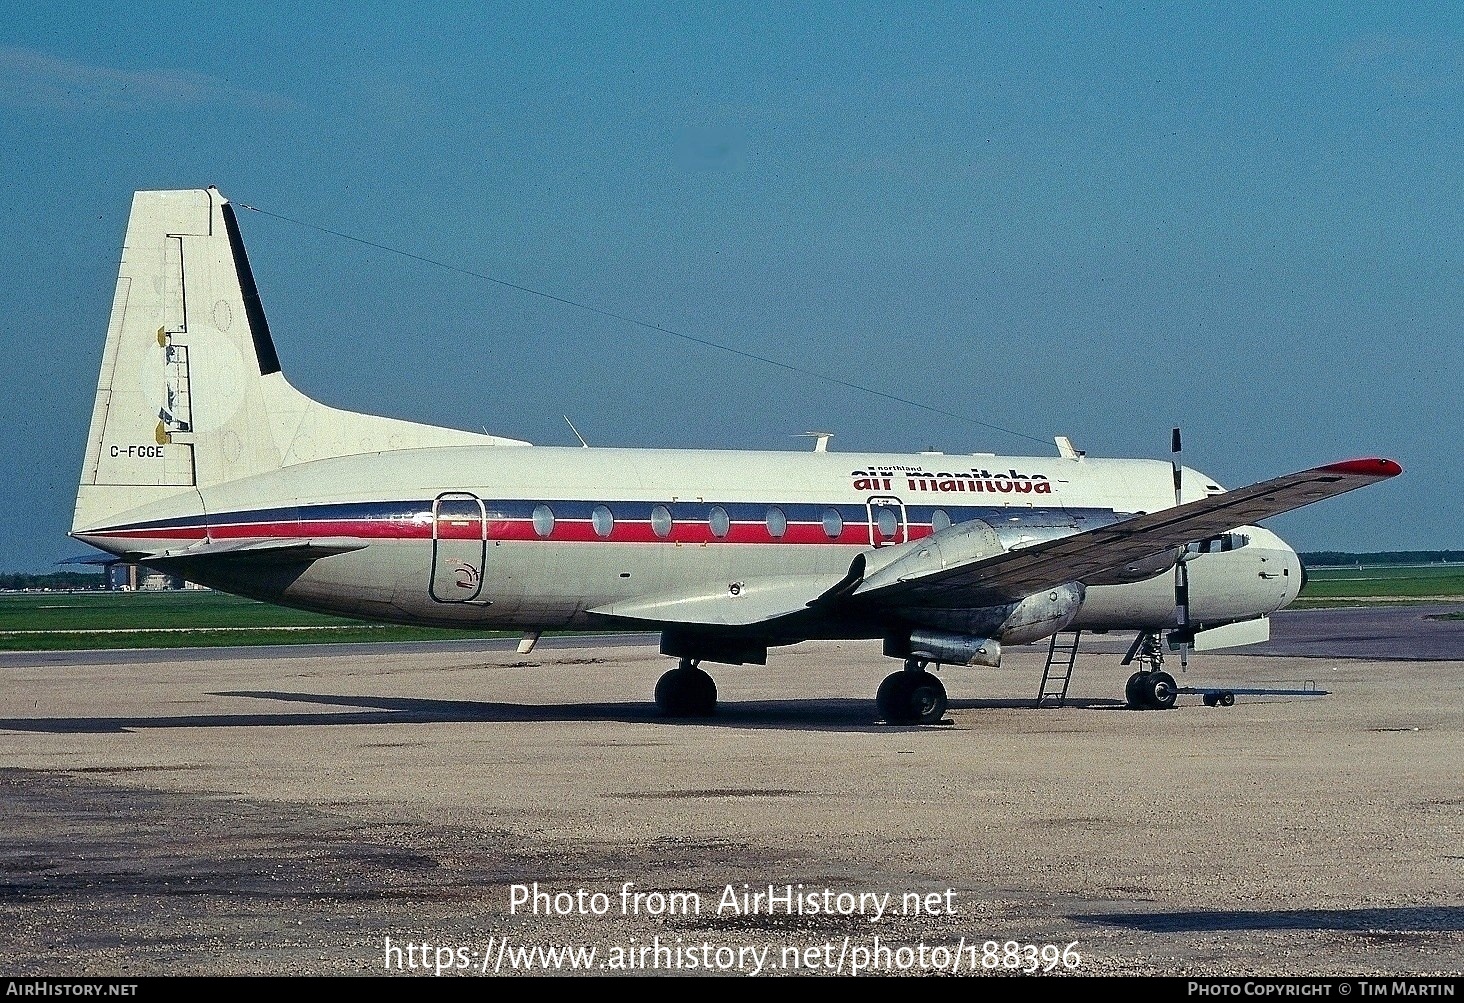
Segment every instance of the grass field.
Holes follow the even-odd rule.
[[[1309,569],[1307,586],[1294,606],[1300,608],[1339,604],[1338,600],[1353,600],[1366,599],[1388,601],[1422,600],[1464,596],[1464,565],[1451,564],[1447,565],[1354,567]]]
[[[152,648],[373,641],[433,640],[503,636],[499,633],[374,624],[277,607],[216,592],[187,590],[162,592],[53,592],[0,594],[0,650],[76,650],[106,648]]]
[[[35,592],[0,594],[0,650],[80,650],[106,648],[151,648],[460,639],[500,636],[504,633],[373,624],[283,608],[210,591],[171,591],[167,592]],[[1431,565],[1311,569],[1306,589],[1294,605],[1299,608],[1351,605],[1361,602],[1417,602],[1464,595],[1464,565]]]

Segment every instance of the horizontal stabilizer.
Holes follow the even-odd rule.
[[[311,562],[322,558],[364,549],[369,543],[352,539],[315,539],[307,540],[281,538],[240,540],[208,541],[185,548],[154,554],[126,555],[131,559],[151,565],[164,564],[168,562],[200,560],[263,563],[298,563]]]

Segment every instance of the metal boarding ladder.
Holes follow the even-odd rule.
[[[1059,645],[1060,632],[1052,635],[1039,691],[1034,706],[1041,708],[1046,701],[1052,701],[1052,706],[1059,707],[1064,706],[1068,689],[1075,664],[1082,630],[1070,633],[1071,642]]]

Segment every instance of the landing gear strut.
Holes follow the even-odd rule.
[[[1138,636],[1123,663],[1128,664],[1137,659],[1142,667],[1129,678],[1125,687],[1125,697],[1128,707],[1135,709],[1169,709],[1173,707],[1178,695],[1178,687],[1174,678],[1163,670],[1163,651],[1159,633],[1143,633]]]
[[[699,667],[699,660],[683,657],[676,669],[669,670],[660,677],[655,688],[655,700],[661,712],[668,717],[709,717],[715,713],[717,694],[716,686],[711,676]]]
[[[947,707],[947,696],[944,686],[936,676],[926,670],[928,662],[909,657],[903,670],[891,674],[883,680],[876,694],[876,703],[879,714],[887,723],[897,725],[938,723],[943,718]]]

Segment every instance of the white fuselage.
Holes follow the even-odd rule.
[[[919,539],[954,523],[980,518],[993,526],[1007,550],[1175,505],[1171,465],[1163,461],[970,455],[766,452],[540,447],[449,446],[398,450],[316,460],[182,494],[76,534],[113,553],[173,555],[202,543],[259,540],[331,543],[343,551],[308,563],[199,560],[184,567],[188,577],[226,590],[314,610],[406,623],[534,630],[616,627],[587,611],[628,599],[720,587],[769,575],[841,576],[856,555]],[[1221,623],[1264,616],[1290,603],[1301,587],[1301,565],[1294,551],[1272,532],[1256,527],[1241,527],[1187,557],[1190,623]],[[1140,582],[1089,585],[1070,628],[1158,630],[1177,625],[1173,561]],[[887,622],[803,624],[782,642],[817,636],[881,636]],[[1184,502],[1222,491],[1204,473],[1184,470]]]

